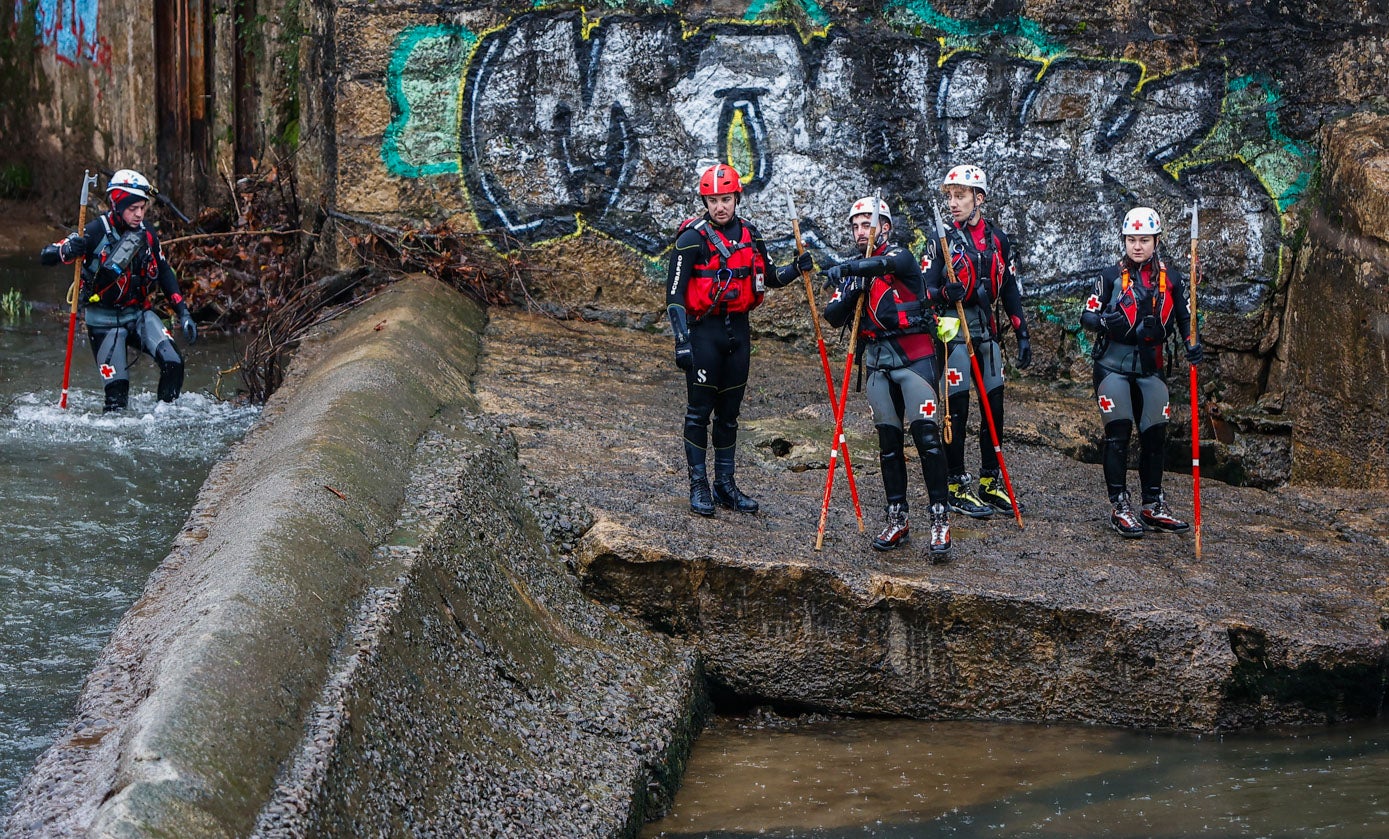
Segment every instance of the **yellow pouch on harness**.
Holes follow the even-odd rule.
[[[937,333],[939,337],[943,342],[948,343],[956,337],[959,331],[960,325],[959,317],[938,317]]]

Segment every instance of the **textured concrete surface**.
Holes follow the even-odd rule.
[[[817,356],[772,340],[757,340],[741,424],[739,485],[763,504],[757,516],[690,514],[680,437],[685,392],[668,337],[502,312],[489,325],[478,394],[484,410],[514,429],[524,465],[591,510],[595,521],[575,552],[587,591],[661,631],[697,643],[709,678],[740,695],[840,712],[899,714],[935,719],[1068,720],[1207,731],[1280,724],[1313,724],[1379,715],[1389,668],[1386,601],[1389,577],[1389,499],[1383,491],[1256,490],[1203,481],[1203,558],[1195,559],[1192,535],[1158,534],[1126,541],[1110,531],[1101,468],[1063,453],[1085,454],[1077,440],[1099,434],[1090,394],[1011,384],[1004,447],[1014,484],[1028,509],[1022,531],[1007,516],[981,523],[953,516],[953,562],[930,565],[921,543],[883,555],[866,544],[881,524],[883,493],[872,428],[863,394],[851,393],[846,422],[868,533],[859,535],[841,473],[823,551],[813,550],[831,423]],[[1191,515],[1190,475],[1168,474],[1165,486],[1175,510]],[[909,499],[918,513],[926,506],[919,468],[909,454]],[[966,463],[978,464],[972,435]]]
[[[564,564],[548,556],[544,532],[561,544],[582,518],[545,511],[544,492],[522,480],[506,437],[464,424],[483,316],[459,294],[430,280],[404,280],[304,344],[287,379],[245,441],[214,469],[171,553],[116,630],[90,676],[72,722],[17,792],[6,836],[227,836],[262,835],[461,835],[467,828],[527,835],[621,835],[670,795],[697,718],[700,682],[689,652],[628,629],[581,597]]]

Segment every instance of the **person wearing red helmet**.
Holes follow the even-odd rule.
[[[143,223],[153,189],[146,177],[133,170],[121,169],[112,176],[106,191],[111,210],[87,224],[85,230],[45,247],[39,255],[42,265],[55,265],[83,259],[79,300],[105,393],[104,411],[124,410],[128,402],[127,344],[153,357],[161,370],[156,394],[161,401],[171,402],[180,395],[184,376],[184,362],[165,323],[152,311],[156,285],[174,306],[186,339],[191,344],[197,340],[197,329],[179,289],[177,277],[162,254],[157,233]]]
[[[983,381],[977,383],[980,403],[987,399],[998,436],[1003,436],[1005,380],[1000,345],[1003,335],[995,316],[995,303],[1000,301],[1008,323],[1017,338],[1018,352],[1015,362],[1018,369],[1027,369],[1032,359],[1029,332],[1022,304],[1022,288],[1008,236],[981,215],[989,189],[986,173],[976,165],[953,166],[941,184],[953,222],[947,230],[954,273],[962,288],[964,310]],[[991,434],[984,428],[979,435],[980,475],[977,493],[972,476],[966,471],[965,442],[973,367],[962,329],[948,345],[947,382],[951,437],[946,447],[950,470],[949,486],[952,510],[978,519],[989,519],[995,510],[1012,511],[1012,503],[1003,481]]]
[[[802,253],[793,264],[776,268],[761,236],[753,225],[736,214],[742,190],[741,176],[733,166],[717,163],[702,170],[698,190],[707,212],[681,224],[670,259],[666,289],[667,312],[675,340],[675,362],[686,376],[687,400],[683,434],[692,511],[703,516],[713,516],[716,505],[739,512],[756,513],[760,505],[740,490],[734,479],[738,418],[750,367],[751,336],[748,313],[760,303],[767,288],[783,287],[814,266],[810,253]],[[711,486],[707,468],[707,451],[712,436],[716,472]]]
[[[1163,344],[1175,332],[1182,336],[1188,363],[1195,365],[1203,361],[1203,345],[1189,342],[1192,327],[1184,277],[1159,257],[1158,245],[1163,226],[1158,213],[1149,207],[1136,207],[1126,214],[1120,233],[1125,253],[1119,262],[1101,270],[1081,315],[1081,326],[1096,335],[1092,354],[1096,398],[1104,428],[1102,459],[1105,482],[1112,507],[1110,527],[1125,538],[1141,538],[1146,530],[1181,532],[1189,529],[1189,524],[1177,518],[1166,503],[1162,489],[1165,437],[1170,412],[1169,393],[1163,370]],[[1135,419],[1138,423],[1140,450],[1138,461],[1142,500],[1142,509],[1135,514],[1126,485],[1129,447]]]

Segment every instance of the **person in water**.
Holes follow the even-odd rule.
[[[170,403],[181,394],[185,364],[166,325],[153,310],[156,287],[172,303],[188,344],[197,341],[197,329],[174,272],[162,254],[157,233],[144,223],[153,189],[141,173],[125,168],[113,174],[106,191],[110,210],[88,223],[85,229],[43,248],[39,261],[47,267],[83,259],[79,299],[98,371],[104,386],[104,412],[126,409],[130,383],[127,362],[127,345],[151,356],[159,366],[158,399]]]

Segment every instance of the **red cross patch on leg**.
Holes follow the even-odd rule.
[[[933,419],[936,412],[936,404],[934,400],[927,400],[919,407],[919,412],[925,419]]]
[[[955,368],[948,368],[947,373],[947,381],[950,386],[956,386],[962,381],[963,377],[959,370]]]
[[[111,380],[116,372],[114,367],[108,364],[103,364],[99,366],[99,371],[104,380]]]
[[[1103,413],[1111,413],[1115,406],[1113,400],[1106,396],[1099,396],[1098,403],[1100,408]]]

